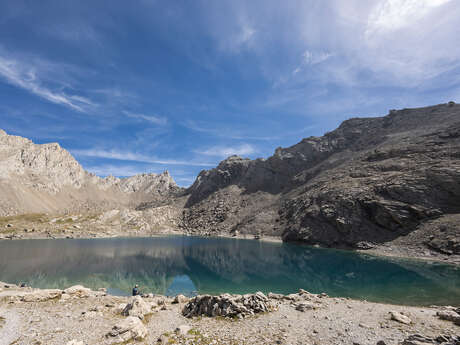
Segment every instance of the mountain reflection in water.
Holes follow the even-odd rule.
[[[134,284],[139,284],[141,291],[172,295],[180,293],[191,295],[197,292],[215,294],[226,292],[233,293],[263,292],[292,293],[301,288],[316,293],[325,292],[332,296],[340,296],[402,304],[451,304],[458,305],[460,301],[460,270],[454,266],[403,260],[377,258],[344,251],[315,248],[291,244],[270,243],[250,240],[170,236],[153,238],[131,238],[97,239],[0,241],[0,280],[8,282],[26,282],[33,287],[48,288],[64,288],[78,283],[93,288],[106,287],[114,294],[130,293]]]

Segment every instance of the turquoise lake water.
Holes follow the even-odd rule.
[[[330,296],[348,297],[372,301],[413,305],[460,305],[460,268],[455,266],[411,260],[387,259],[344,251],[291,244],[272,243],[253,240],[170,236],[151,238],[80,239],[0,241],[0,280],[13,283],[25,282],[30,286],[42,288],[65,288],[78,283],[92,288],[107,287],[112,294],[129,294],[134,284],[139,284],[143,293],[151,292],[159,294],[175,295],[181,293],[188,295],[199,294],[270,292],[287,294],[297,292],[300,287],[314,293],[326,292]]]

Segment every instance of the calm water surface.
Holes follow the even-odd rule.
[[[142,292],[149,292],[171,295],[181,293],[189,295],[206,293],[215,294],[224,293],[275,292],[285,294],[295,292],[300,288],[316,293],[325,292],[330,295],[402,304],[419,305],[443,304],[460,305],[460,268],[453,266],[407,260],[385,259],[337,250],[315,248],[297,245],[233,239],[170,236],[154,238],[137,238],[0,241],[0,280],[13,283],[25,282],[34,287],[47,288],[65,288],[72,285],[81,284],[92,288],[107,287],[112,294],[128,294],[135,283],[139,284]]]

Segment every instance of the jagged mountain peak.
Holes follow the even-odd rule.
[[[61,203],[69,208],[83,203],[118,204],[126,204],[134,200],[141,202],[147,201],[176,192],[179,188],[167,171],[160,174],[141,174],[125,178],[110,176],[102,178],[86,171],[71,154],[57,143],[35,144],[30,140],[19,136],[9,135],[1,129],[0,136],[0,185],[0,190],[6,190],[0,197],[0,210],[2,214],[9,213],[16,208],[25,212],[29,209],[58,209],[62,208],[55,200],[66,199]],[[22,200],[37,197],[43,201],[32,208],[19,206],[29,203]],[[50,202],[43,202],[49,198]]]

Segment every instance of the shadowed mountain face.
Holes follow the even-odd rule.
[[[213,239],[178,237],[139,239],[57,240],[44,240],[0,242],[0,281],[26,282],[32,286],[64,288],[77,283],[94,288],[105,287],[129,293],[134,284],[139,284],[144,292],[167,293],[209,293],[216,294],[225,292],[242,293],[261,291],[268,292],[291,293],[303,288],[315,293],[326,292],[331,295],[406,304],[447,304],[458,303],[460,296],[460,274],[454,266],[399,260],[386,260],[337,250],[313,248],[299,245],[261,242],[251,240]]]
[[[223,232],[262,233],[282,236],[285,241],[297,241],[328,246],[350,247],[361,246],[363,242],[384,243],[406,235],[419,228],[424,230],[413,239],[443,252],[460,254],[460,229],[452,219],[460,213],[460,106],[452,103],[423,108],[392,110],[386,117],[350,119],[342,123],[339,128],[320,137],[310,137],[287,149],[278,148],[273,156],[265,160],[251,160],[233,156],[222,162],[214,169],[201,172],[195,182],[188,190],[190,194],[184,213],[184,227],[192,231],[209,232]],[[422,227],[435,219],[439,220],[435,227]],[[434,238],[442,240],[430,244]]]

